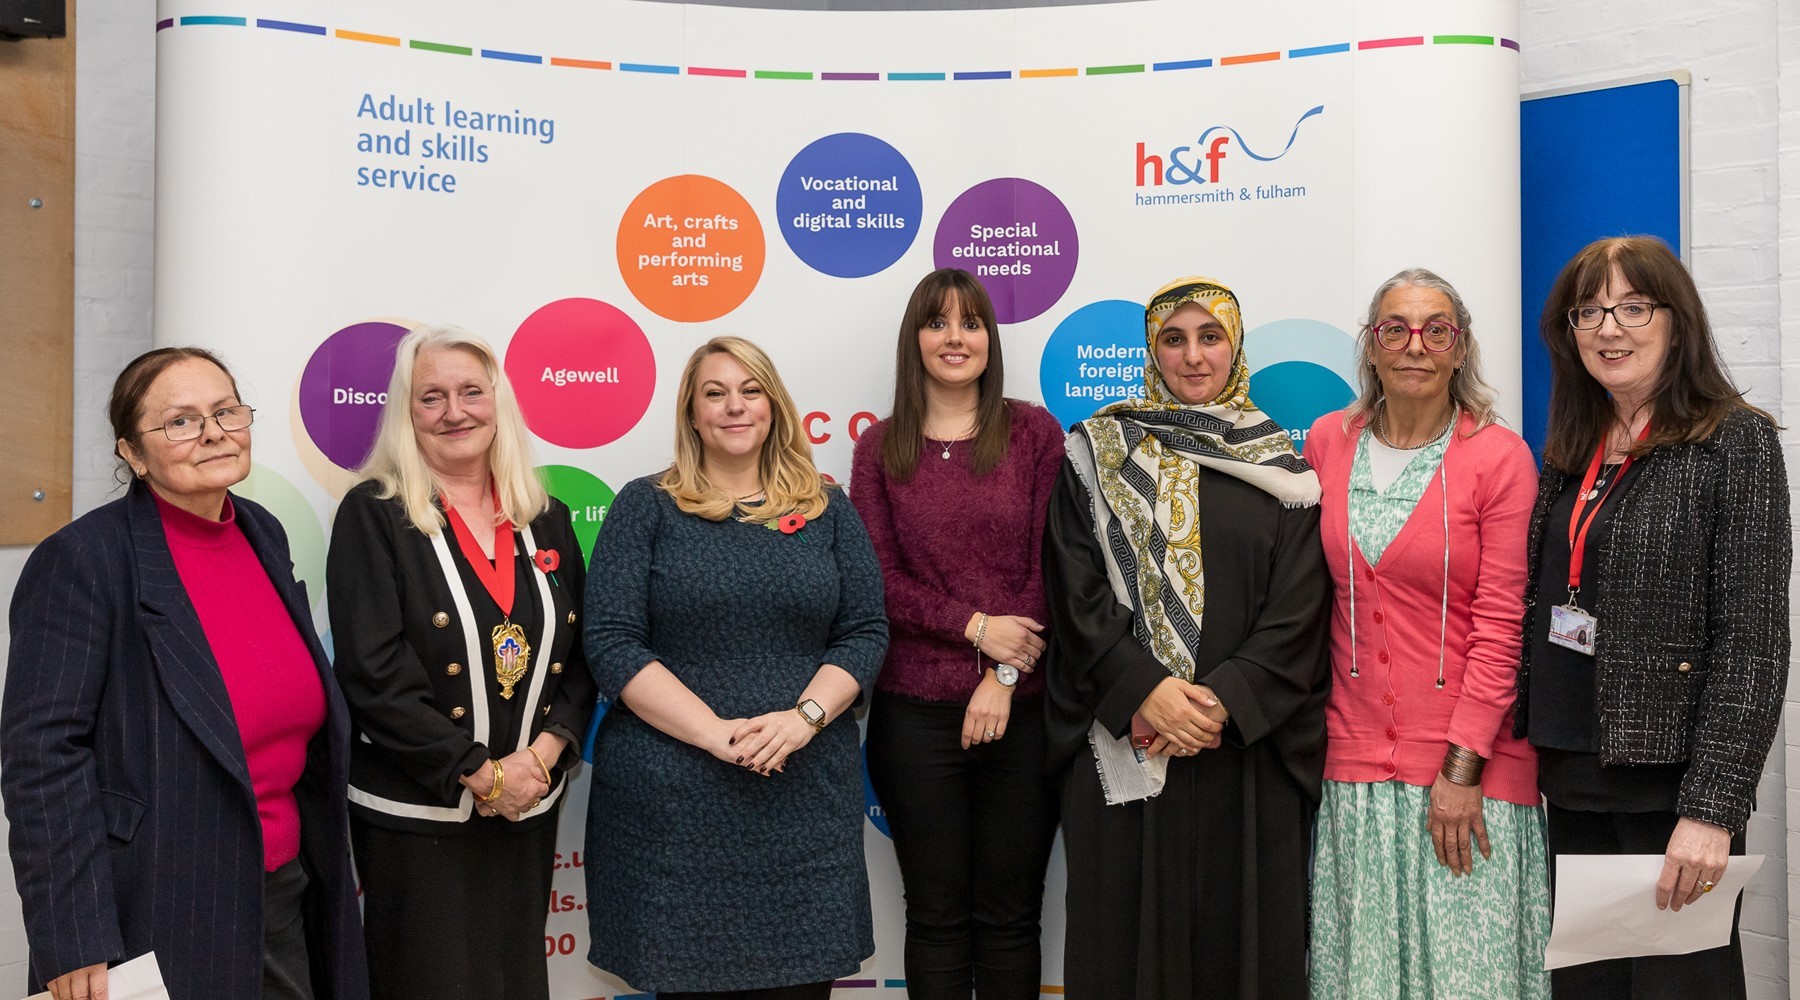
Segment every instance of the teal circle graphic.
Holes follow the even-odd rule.
[[[1304,361],[1285,361],[1261,369],[1251,374],[1251,399],[1286,431],[1297,449],[1303,446],[1306,434],[1319,417],[1348,405],[1354,395],[1349,385],[1335,372],[1318,364]]]
[[[1345,384],[1354,386],[1356,380],[1357,352],[1356,336],[1329,323],[1307,318],[1286,318],[1263,324],[1249,331],[1246,343],[1247,356],[1253,370],[1289,361],[1306,361],[1324,368],[1338,375]]]

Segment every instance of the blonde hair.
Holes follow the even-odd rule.
[[[761,386],[771,409],[771,426],[758,456],[765,501],[758,507],[738,513],[738,520],[748,523],[767,523],[794,512],[810,520],[822,515],[829,503],[824,483],[814,464],[811,446],[803,430],[795,404],[767,354],[755,344],[741,337],[721,336],[708,341],[692,354],[683,369],[678,390],[674,464],[662,475],[659,485],[683,512],[719,522],[739,511],[738,498],[712,484],[703,473],[704,446],[692,421],[698,367],[706,357],[723,353],[735,359]]]
[[[489,344],[459,327],[426,325],[414,329],[400,341],[374,446],[358,472],[360,479],[379,482],[378,498],[398,498],[413,526],[430,537],[439,534],[446,523],[441,510],[432,502],[443,486],[420,450],[412,418],[413,380],[417,358],[430,351],[462,349],[480,361],[493,395],[495,435],[487,459],[499,495],[497,515],[516,527],[523,527],[548,508],[548,494],[535,470],[523,415],[506,374]]]
[[[1375,341],[1374,326],[1381,320],[1380,309],[1386,295],[1402,287],[1417,287],[1442,293],[1451,303],[1454,322],[1462,331],[1455,349],[1461,352],[1462,362],[1453,372],[1448,388],[1451,400],[1474,419],[1471,435],[1496,421],[1495,392],[1482,378],[1480,350],[1472,329],[1472,318],[1459,293],[1448,281],[1426,268],[1408,268],[1390,277],[1374,293],[1357,338],[1358,396],[1344,411],[1344,427],[1348,428],[1358,417],[1372,418],[1384,395],[1373,364],[1378,351],[1386,351]]]

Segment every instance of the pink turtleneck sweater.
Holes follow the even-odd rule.
[[[155,497],[174,563],[222,675],[242,741],[263,832],[265,871],[273,871],[299,855],[300,817],[293,789],[305,767],[308,742],[325,721],[325,697],[317,666],[294,621],[254,550],[235,522],[235,509],[227,497],[221,521],[210,521]]]

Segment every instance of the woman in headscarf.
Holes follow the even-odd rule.
[[[1145,397],[1109,405],[1076,427],[1067,440],[1068,460],[1051,500],[1044,566],[1052,620],[1049,726],[1053,760],[1060,769],[1068,872],[1065,990],[1070,998],[1306,997],[1307,852],[1323,767],[1328,582],[1319,541],[1319,482],[1282,429],[1251,403],[1239,305],[1230,288],[1197,276],[1169,283],[1146,306]]]

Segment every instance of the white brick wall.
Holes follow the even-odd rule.
[[[113,496],[111,434],[104,410],[112,379],[127,361],[151,347],[155,42],[155,0],[108,0],[81,4],[77,16],[75,214],[73,506],[77,516]],[[0,998],[25,995],[27,950],[10,864],[0,864]],[[0,610],[9,607],[16,580],[30,551],[29,547],[0,546]],[[0,663],[4,663],[10,637],[4,615],[0,613]],[[0,838],[5,837],[5,822],[0,818]]]
[[[1800,335],[1800,0],[1718,0],[1702,5],[1680,0],[1580,0],[1521,0],[1522,88],[1525,92],[1686,69],[1693,75],[1690,97],[1691,194],[1690,265],[1707,303],[1721,349],[1738,383],[1753,402],[1781,415],[1791,471],[1800,469]],[[1766,767],[1748,837],[1750,850],[1770,857],[1744,898],[1741,925],[1751,998],[1788,998],[1790,981],[1800,981],[1800,966],[1790,966],[1790,928],[1800,933],[1800,919],[1790,909],[1790,900],[1800,901],[1800,882],[1788,875],[1787,857],[1800,855],[1800,785],[1800,733],[1799,673],[1789,691],[1789,718]]]

